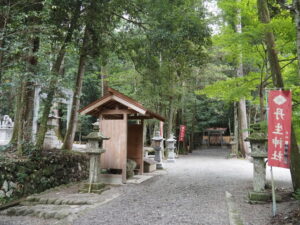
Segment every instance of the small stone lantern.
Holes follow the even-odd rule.
[[[155,137],[152,138],[152,139],[154,142],[155,157],[154,160],[155,160],[157,164],[156,165],[157,169],[163,169],[162,157],[161,146],[161,142],[164,140],[163,137],[160,136],[160,132],[158,131],[155,132]]]
[[[250,142],[252,151],[251,154],[252,159],[253,157],[253,192],[249,193],[250,200],[257,201],[263,201],[268,200],[270,196],[269,194],[265,192],[266,178],[266,169],[265,158],[267,158],[267,151],[266,144],[268,139],[267,138],[265,133],[261,131],[261,128],[259,124],[256,124],[252,126],[253,130],[252,134],[245,140]]]
[[[176,140],[174,139],[174,135],[172,134],[170,134],[170,137],[166,140],[167,144],[168,153],[168,157],[167,161],[170,162],[175,162],[175,154],[174,149],[175,151],[175,146]]]
[[[43,147],[43,148],[47,150],[52,149],[56,149],[60,148],[62,143],[61,142],[58,138],[55,131],[58,127],[58,119],[61,117],[58,117],[52,114],[51,113],[48,117],[47,124],[48,128],[46,133],[45,136]]]
[[[101,154],[105,152],[103,148],[103,140],[108,140],[109,138],[104,136],[99,130],[99,129],[98,125],[94,125],[94,131],[84,137],[87,141],[86,149],[85,153],[89,154],[90,160],[89,179],[89,183],[84,185],[87,187],[88,185],[88,192],[96,192],[103,188],[105,186],[104,185],[100,183],[100,173],[101,175],[100,158]]]
[[[231,140],[229,144],[230,144],[231,150],[230,157],[237,157],[238,153],[236,152],[238,152],[237,145],[237,141],[236,141],[234,136],[231,136]]]

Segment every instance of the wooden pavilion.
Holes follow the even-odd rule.
[[[222,146],[222,145],[230,142],[230,139],[228,140],[227,141],[228,137],[222,135],[226,134],[225,133],[227,129],[228,128],[208,128],[204,130],[203,135],[203,143],[208,146],[213,145],[218,145]]]
[[[161,121],[165,120],[163,117],[145,108],[138,102],[111,88],[107,88],[109,93],[78,111],[83,115],[88,114],[99,118],[100,131],[106,136],[111,138],[107,141],[103,141],[103,146],[106,151],[101,157],[101,169],[114,169],[122,171],[120,175],[112,175],[116,181],[119,179],[124,183],[126,183],[126,169],[127,159],[133,160],[137,163],[137,167],[139,171],[139,175],[143,173],[143,123],[145,119],[157,119]]]

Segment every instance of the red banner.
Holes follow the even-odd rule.
[[[291,138],[291,124],[292,110],[291,91],[270,91],[268,99],[269,110],[268,117],[268,165],[277,167],[290,168],[290,160]]]
[[[185,137],[186,126],[184,125],[180,125],[179,140],[179,142],[183,142]]]

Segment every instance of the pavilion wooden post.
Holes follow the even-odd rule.
[[[140,165],[139,174],[142,175],[144,170],[144,135],[142,135],[142,151],[140,151]],[[141,119],[141,125],[143,132],[144,130],[144,119]]]
[[[123,119],[126,125],[124,126],[126,126],[125,131],[126,129],[125,140],[126,140],[125,143],[126,149],[125,154],[125,158],[123,162],[124,164],[123,163],[122,174],[122,182],[125,183],[126,183],[127,179],[126,174],[127,156],[127,148],[128,142],[127,144],[128,140],[128,116],[125,112],[123,115]]]

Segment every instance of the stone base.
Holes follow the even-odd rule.
[[[163,164],[164,163],[157,163],[156,165],[156,169],[164,169]]]
[[[146,173],[150,173],[156,170],[156,162],[153,160],[148,158],[144,158],[144,172]]]
[[[266,202],[271,200],[272,198],[272,194],[268,192],[260,192],[250,191],[248,196],[250,201],[259,202]]]
[[[177,161],[174,159],[167,159],[167,162],[175,163]]]
[[[237,158],[237,154],[235,153],[230,153],[230,156],[228,157],[233,158]]]
[[[101,183],[94,183],[90,184],[88,183],[84,183],[82,188],[79,191],[79,192],[88,193],[90,189],[91,194],[92,193],[94,193],[101,194],[105,189],[106,191],[105,184]]]
[[[100,181],[105,184],[116,185],[121,185],[123,184],[122,179],[122,175],[120,174],[101,174],[100,177]]]

